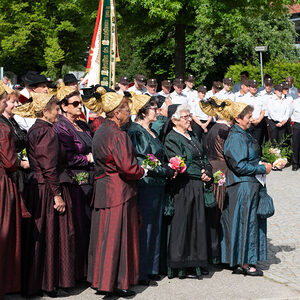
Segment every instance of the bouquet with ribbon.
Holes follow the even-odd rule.
[[[183,158],[179,156],[175,156],[170,159],[168,166],[179,173],[183,173],[185,172],[187,168]]]
[[[226,177],[224,173],[220,170],[216,172],[213,175],[214,180],[214,184],[216,184],[218,186],[222,186],[224,185],[226,181]]]
[[[159,165],[161,165],[161,162],[152,154],[147,154],[147,157],[144,161],[143,159],[142,165],[145,169],[152,170],[153,170]]]

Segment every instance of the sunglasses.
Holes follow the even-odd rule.
[[[73,105],[74,108],[75,106],[75,108],[79,106],[80,105],[82,105],[82,102],[80,101],[75,101],[71,103],[68,103],[68,105]]]

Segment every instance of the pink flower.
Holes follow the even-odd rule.
[[[170,160],[170,165],[171,165],[170,167],[175,170],[178,170],[180,168],[181,160],[179,157],[172,157]]]

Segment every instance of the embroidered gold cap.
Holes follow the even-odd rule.
[[[136,115],[141,108],[150,100],[150,96],[141,94],[137,94],[133,92],[130,92],[131,96],[131,97],[128,98],[132,101],[129,104],[129,105],[131,112],[132,115]]]
[[[13,92],[13,89],[12,89],[6,85],[2,83],[4,82],[0,81],[0,96],[4,94],[6,92],[9,94]]]
[[[15,108],[12,112],[17,115],[27,118],[37,118],[36,113],[41,112],[46,106],[53,96],[54,95],[43,93],[37,93],[31,92],[30,95],[31,97],[28,102],[22,105]]]
[[[69,95],[75,91],[77,90],[73,89],[75,88],[71,86],[67,86],[63,83],[65,82],[60,82],[57,87],[56,97],[57,97],[59,101],[63,100],[65,97]]]

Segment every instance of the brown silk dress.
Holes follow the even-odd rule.
[[[223,123],[216,123],[209,132],[207,136],[207,156],[208,160],[212,166],[214,173],[220,170],[226,175],[227,175],[228,168],[224,156],[224,150],[223,152],[224,143],[227,138],[230,128],[230,127]],[[219,186],[214,185],[214,191],[219,208],[222,213],[226,190],[224,186],[217,187]]]
[[[26,259],[24,265],[22,277],[23,279],[22,285],[23,293],[27,295],[32,295],[42,290],[48,292],[54,291],[58,287],[68,288],[75,285],[75,254],[74,247],[75,239],[73,222],[72,217],[72,204],[70,196],[68,183],[60,184],[59,175],[64,171],[65,161],[62,148],[54,131],[51,124],[45,121],[38,119],[28,132],[28,140],[29,142],[27,152],[33,176],[28,188],[26,189],[25,198],[28,209],[32,216],[25,225],[24,248],[23,254]],[[66,204],[66,210],[64,214],[59,214],[54,208],[54,196],[61,194]]]
[[[21,207],[20,198],[15,185],[11,177],[12,173],[17,170],[17,156],[10,128],[4,123],[0,122],[0,259],[0,300],[7,293],[19,292],[21,288]]]
[[[105,119],[95,134],[93,141],[93,154],[96,171],[91,230],[88,261],[88,280],[91,284],[92,288],[103,291],[112,291],[116,288],[123,289],[128,289],[130,285],[137,284],[139,273],[139,226],[138,222],[137,193],[136,181],[142,177],[145,172],[137,163],[132,143],[128,135],[119,128],[113,121]]]

